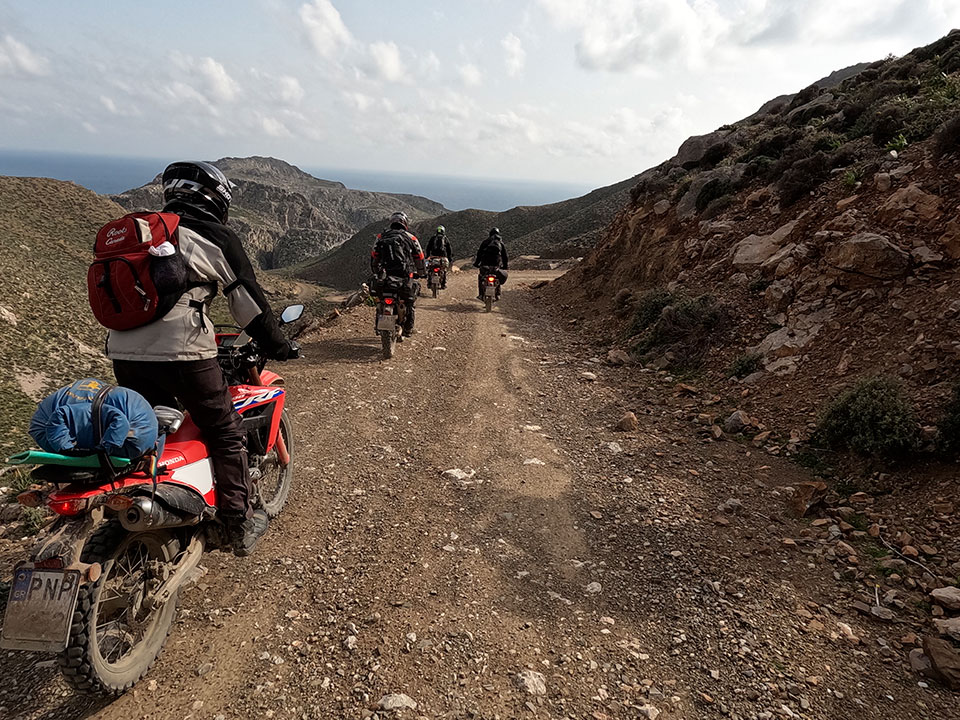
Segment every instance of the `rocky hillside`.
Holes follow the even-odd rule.
[[[581,197],[541,206],[520,206],[504,212],[492,212],[473,209],[448,213],[415,223],[413,229],[424,244],[439,224],[446,227],[456,258],[470,258],[493,225],[501,229],[511,255],[531,254],[562,258],[582,255],[596,244],[602,230],[629,199],[629,192],[639,178],[632,178],[616,184],[595,190]],[[306,263],[292,270],[294,275],[311,281],[344,289],[353,288],[367,277],[369,252],[376,234],[383,228],[383,220],[379,219],[354,235],[349,241],[317,260]]]
[[[25,429],[38,399],[57,386],[89,374],[102,375],[107,369],[102,353],[103,333],[90,312],[86,297],[85,279],[96,231],[103,223],[123,213],[122,208],[110,200],[71,183],[45,179],[0,177],[0,298],[0,361],[6,370],[0,378],[0,455],[4,457],[26,441]]]
[[[264,270],[303,262],[319,256],[343,243],[360,228],[401,209],[414,219],[437,215],[445,211],[441,204],[415,195],[370,192],[348,189],[341,183],[318,179],[285,162],[273,158],[251,157],[247,158],[223,158],[215,162],[238,186],[231,212],[231,224],[238,230],[249,252]],[[159,176],[151,183],[112,197],[115,201],[129,209],[157,208],[160,203]]]
[[[580,317],[583,327],[656,367],[697,368],[721,382],[734,364],[755,371],[730,390],[747,397],[746,408],[775,418],[780,431],[803,437],[826,401],[859,376],[881,373],[899,376],[931,424],[955,379],[960,346],[955,328],[960,308],[957,263],[960,258],[960,163],[960,32],[901,58],[875,62],[829,91],[815,85],[755,116],[685,142],[673,159],[642,174],[628,203],[584,262],[546,291]],[[699,333],[695,349],[673,342],[683,333],[676,327],[656,326],[661,306],[682,310],[673,324],[688,322],[697,297],[717,313],[700,313],[723,331]]]

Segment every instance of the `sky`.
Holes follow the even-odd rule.
[[[682,140],[747,116],[773,96],[796,91],[839,68],[909,51],[960,27],[960,0],[345,0],[169,0],[159,3],[94,0],[0,0],[0,148],[60,151],[171,159],[269,154],[303,166],[580,183],[600,186],[625,179],[672,156]]]

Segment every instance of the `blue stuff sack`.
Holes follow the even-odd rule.
[[[56,391],[40,402],[30,424],[29,434],[44,451],[68,455],[88,455],[102,452],[110,456],[135,459],[154,449],[157,443],[158,423],[153,409],[142,395],[126,388],[117,387],[93,378],[85,378]],[[99,411],[95,419],[95,405]]]

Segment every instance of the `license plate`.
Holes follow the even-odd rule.
[[[396,325],[396,320],[394,314],[386,315],[384,314],[379,317],[377,324],[377,331],[390,331],[394,329]]]
[[[485,286],[485,297],[495,297],[496,293],[496,288],[493,286]]]
[[[9,596],[0,639],[0,646],[7,649],[58,652],[66,648],[80,585],[80,572],[76,570],[50,570],[21,568],[15,571],[14,581]]]

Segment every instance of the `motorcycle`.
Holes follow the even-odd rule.
[[[210,456],[197,426],[179,410],[160,406],[156,409],[163,450],[132,461],[98,455],[72,457],[28,450],[12,457],[10,462],[37,466],[31,473],[34,480],[55,487],[51,493],[32,488],[20,494],[18,501],[29,508],[45,505],[57,515],[44,539],[15,568],[0,639],[0,648],[58,653],[57,662],[66,682],[78,691],[109,696],[123,694],[143,677],[156,660],[174,623],[180,590],[197,576],[195,572],[204,551],[230,548],[224,527],[218,518],[218,501]],[[293,432],[282,377],[265,368],[265,359],[254,341],[236,327],[222,333],[218,327],[218,359],[247,436],[250,477],[256,490],[255,504],[271,518],[278,516],[289,495],[292,479]],[[280,319],[285,326],[300,318],[303,305],[286,307]]]
[[[446,269],[448,261],[445,257],[430,257],[427,261],[427,283],[432,293],[433,298],[437,298],[442,287],[445,283],[446,277]]]
[[[494,302],[499,300],[501,282],[498,269],[486,267],[480,268],[481,287],[482,289],[481,294],[485,307],[485,312],[491,312]]]
[[[375,319],[375,329],[382,342],[382,351],[384,360],[392,358],[395,351],[396,343],[402,342],[402,330],[406,315],[406,306],[403,298],[404,282],[402,278],[395,278],[387,276],[378,283],[377,295],[379,299]]]

